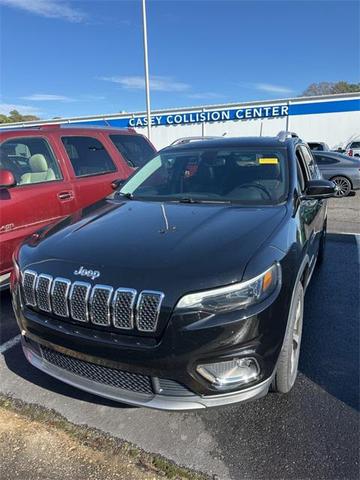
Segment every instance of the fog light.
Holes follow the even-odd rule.
[[[249,357],[237,359],[208,364],[198,365],[197,370],[198,373],[214,385],[220,388],[225,388],[248,383],[254,380],[259,376],[260,370],[258,363],[255,358]]]

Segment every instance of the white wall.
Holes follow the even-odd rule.
[[[304,141],[325,141],[331,148],[339,146],[345,146],[353,137],[360,137],[360,111],[353,112],[327,113],[310,115],[294,116],[289,116],[289,131],[295,131]]]
[[[247,136],[259,136],[262,127],[262,136],[275,136],[280,130],[286,130],[287,123],[287,119],[283,117],[281,118],[255,119],[208,123],[204,124],[171,125],[167,126],[157,126],[152,128],[152,141],[157,149],[165,147],[180,137],[195,136],[201,136],[204,128],[204,135],[215,136],[221,136],[226,132],[226,137]],[[331,148],[345,145],[353,138],[360,137],[360,112],[343,112],[339,113],[330,113],[288,116],[288,130],[296,132],[300,137],[306,141],[322,141],[327,143]],[[146,135],[147,131],[146,128],[136,128],[139,133]]]

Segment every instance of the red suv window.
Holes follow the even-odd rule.
[[[154,150],[149,144],[142,136],[128,135],[123,135],[115,134],[110,136],[110,138],[122,156],[127,162],[130,166],[136,168],[141,167],[147,163],[154,155]]]
[[[103,174],[116,171],[116,168],[113,161],[101,142],[95,138],[86,136],[69,136],[61,138],[66,150],[73,168],[76,176],[79,177]]]
[[[0,168],[8,170],[12,172],[16,181],[18,186],[29,184],[47,182],[61,179],[62,177],[56,160],[48,143],[44,138],[36,137],[30,137],[26,138],[16,138],[10,139],[2,143],[0,147]]]

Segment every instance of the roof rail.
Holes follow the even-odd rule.
[[[277,135],[279,141],[283,142],[288,138],[299,138],[297,134],[295,132],[285,131],[280,131]]]

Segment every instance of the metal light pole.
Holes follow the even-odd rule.
[[[148,56],[147,35],[147,31],[146,8],[146,0],[142,0],[142,6],[143,28],[143,33],[144,53],[144,57],[145,79],[146,101],[147,123],[147,127],[148,137],[151,141],[151,121],[150,100],[150,96],[149,73]]]

